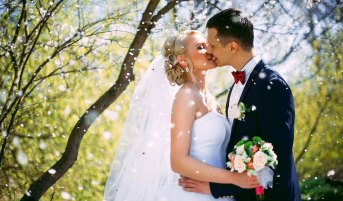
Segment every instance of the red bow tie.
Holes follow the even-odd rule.
[[[232,74],[233,75],[235,84],[236,84],[240,81],[243,85],[245,82],[245,75],[244,71],[233,71]]]

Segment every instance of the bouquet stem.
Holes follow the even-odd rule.
[[[260,201],[264,200],[264,190],[263,186],[258,186],[260,187],[255,188],[256,198],[256,200]]]

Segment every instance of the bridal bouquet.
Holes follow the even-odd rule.
[[[257,200],[264,200],[264,188],[272,187],[274,173],[270,168],[274,169],[278,163],[277,156],[273,150],[273,144],[263,141],[260,137],[256,136],[249,140],[248,138],[244,138],[240,141],[234,146],[234,150],[228,154],[229,160],[227,164],[231,171],[236,171],[240,173],[247,171],[247,175],[256,175],[261,185],[263,185],[255,189]]]

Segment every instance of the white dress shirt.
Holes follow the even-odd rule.
[[[245,72],[245,83],[243,84],[240,82],[237,83],[233,85],[233,87],[230,98],[229,103],[229,109],[230,109],[232,105],[238,104],[240,98],[246,83],[247,83],[248,80],[251,73],[255,67],[261,59],[260,56],[256,56],[254,57],[240,70]],[[231,126],[233,123],[233,119],[229,117],[230,118],[228,118]]]

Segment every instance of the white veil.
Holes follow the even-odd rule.
[[[176,93],[179,88],[178,86],[171,86],[165,74],[164,65],[165,57],[159,55],[154,59],[149,68],[135,89],[127,117],[112,166],[108,176],[105,188],[104,197],[104,201],[136,201],[138,197],[142,201],[149,201],[156,200],[156,196],[158,192],[158,186],[171,182],[179,176],[172,172],[170,165],[170,127],[172,102]]]

